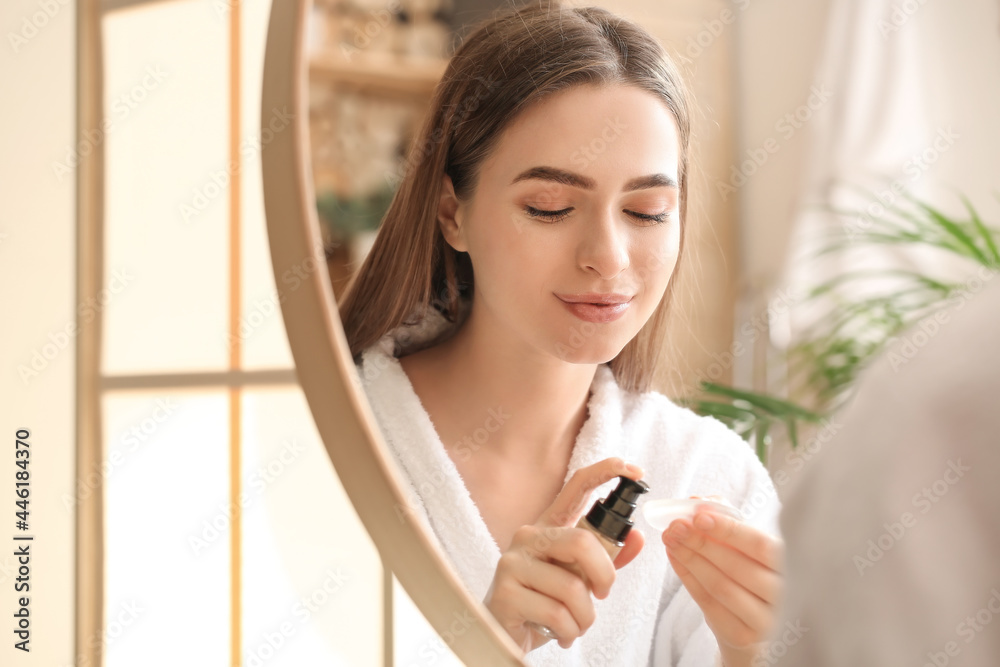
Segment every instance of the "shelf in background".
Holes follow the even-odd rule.
[[[428,98],[444,73],[448,61],[444,59],[431,59],[382,54],[368,54],[349,59],[335,53],[316,53],[310,59],[310,75],[316,80],[325,80],[375,93],[388,94],[400,94]]]

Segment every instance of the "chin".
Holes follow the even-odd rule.
[[[556,342],[552,348],[556,357],[568,363],[581,364],[599,364],[608,362],[618,356],[625,345],[598,344],[598,341],[588,341],[587,344],[575,347],[573,345],[562,342]]]

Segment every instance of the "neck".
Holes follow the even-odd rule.
[[[597,364],[572,364],[531,346],[495,321],[487,322],[474,307],[468,318],[455,335],[433,349],[437,368],[455,414],[464,415],[468,432],[476,432],[474,427],[487,429],[489,437],[481,446],[499,458],[531,465],[564,465],[587,416],[587,403]]]

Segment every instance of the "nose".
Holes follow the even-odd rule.
[[[596,214],[581,227],[581,236],[578,246],[578,262],[582,268],[592,270],[605,279],[613,279],[630,265],[629,248],[630,237],[627,222],[619,219],[614,210],[608,209]]]

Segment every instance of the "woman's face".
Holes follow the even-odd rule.
[[[474,197],[450,209],[457,226],[444,225],[445,236],[454,248],[470,254],[475,280],[474,310],[486,309],[484,322],[504,328],[528,346],[573,363],[603,363],[615,357],[649,319],[662,298],[676,263],[679,243],[678,133],[673,115],[658,97],[636,87],[621,85],[603,87],[581,85],[557,93],[523,112],[504,132],[493,155],[483,163]],[[568,301],[594,302],[593,294],[618,295],[628,303],[620,306],[568,305]],[[443,210],[452,186],[446,176]]]

